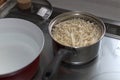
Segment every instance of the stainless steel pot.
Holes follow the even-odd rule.
[[[55,58],[53,60],[51,64],[51,66],[50,66],[46,69],[46,73],[43,75],[46,76],[47,78],[51,78],[57,69],[60,64],[61,61],[63,61],[70,64],[79,65],[84,64],[94,59],[97,55],[98,54],[100,41],[103,37],[105,33],[106,29],[104,24],[100,19],[93,15],[88,13],[83,12],[79,12],[78,11],[74,12],[70,12],[64,13],[54,18],[50,23],[48,29],[49,27],[49,35],[50,33],[52,40],[53,38],[53,46],[54,46],[53,50],[55,54]],[[62,44],[61,44],[54,39],[52,33],[51,34],[52,30],[52,29],[54,25],[63,21],[65,21],[70,19],[73,18],[80,18],[85,20],[88,21],[92,22],[96,24],[100,27],[102,35],[101,33],[101,36],[97,42],[91,45],[83,47],[76,47],[78,48],[66,46]],[[43,77],[43,79],[47,79],[45,78]]]

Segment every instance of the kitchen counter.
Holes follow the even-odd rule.
[[[120,0],[48,0],[50,3],[51,1],[51,3],[54,7],[61,8],[65,9],[72,10],[82,11],[89,12],[97,16],[109,19],[111,20],[120,21]]]

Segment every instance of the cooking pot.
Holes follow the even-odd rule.
[[[32,23],[28,21],[22,19],[12,18],[3,18],[5,19],[0,19],[0,80],[31,80],[32,78],[35,74],[38,69],[39,65],[39,62],[40,56],[44,46],[44,37],[43,33],[39,27]]]
[[[60,15],[59,15],[53,19],[50,23],[48,29],[49,27],[49,33],[53,41],[53,45],[54,47],[53,49],[55,56],[53,60],[50,64],[46,69],[42,77],[44,79],[42,80],[47,80],[52,78],[52,77],[55,73],[61,62],[61,61],[65,61],[63,62],[74,65],[79,65],[87,63],[94,59],[97,55],[99,50],[99,45],[100,41],[103,37],[105,33],[106,29],[104,24],[103,21],[100,20],[100,19],[93,15],[89,13],[76,11],[72,11],[74,12],[67,12]],[[75,18],[79,19],[77,18],[84,19],[82,20],[88,21],[92,23],[97,24],[101,31],[101,34],[99,39],[93,44],[87,46],[79,47],[72,47],[64,45],[60,43],[56,40],[54,38],[52,34],[52,28],[53,30],[54,25],[67,20],[73,19]]]

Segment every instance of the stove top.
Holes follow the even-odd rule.
[[[114,26],[116,25],[111,25],[111,23],[106,23],[107,31],[106,35],[101,42],[101,46],[99,51],[99,55],[92,61],[86,64],[82,65],[74,66],[76,65],[71,65],[63,63],[61,65],[59,68],[58,72],[54,75],[53,80],[120,80],[120,44],[119,29],[118,29],[119,27]],[[40,27],[43,32],[45,36],[45,46],[43,52],[44,54],[41,55],[40,66],[40,68],[34,77],[33,80],[40,80],[39,77],[40,79],[41,70],[42,72],[47,65],[52,59],[54,55],[53,54],[52,45],[52,41],[48,33],[48,25],[51,19],[57,15],[63,12],[67,11],[68,10],[64,10],[55,8],[54,9],[53,13],[49,20],[48,20],[45,22],[43,22],[36,14],[32,13],[32,14],[28,12],[29,13],[20,12],[17,8],[16,6],[10,10],[9,14],[4,17],[20,18],[28,20],[34,23]],[[36,4],[34,5],[38,5],[40,4]],[[113,35],[116,34],[118,35]]]
[[[100,48],[98,57],[93,61],[87,64],[79,66],[67,66],[67,69],[65,66],[61,66],[60,68],[60,72],[58,72],[59,76],[57,78],[58,80],[62,80],[59,78],[63,78],[65,80],[74,80],[72,79],[77,80],[120,80],[120,40],[115,39],[107,37],[104,37],[102,41],[101,42],[101,48]]]

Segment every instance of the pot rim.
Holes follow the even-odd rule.
[[[49,27],[49,33],[52,39],[57,43],[61,45],[69,48],[73,48],[77,49],[80,48],[84,48],[89,47],[97,43],[101,40],[102,40],[106,32],[106,28],[104,23],[101,19],[96,16],[92,14],[87,12],[75,11],[69,11],[71,12],[66,12],[59,15],[52,19],[50,23],[48,29]],[[78,15],[84,15],[90,17],[100,23],[102,26],[101,31],[102,29],[102,34],[98,41],[97,41],[93,44],[87,46],[79,47],[72,47],[64,45],[60,43],[54,39],[51,33],[52,28],[55,23],[65,16],[73,16],[74,15],[78,16],[76,15],[80,16]]]

